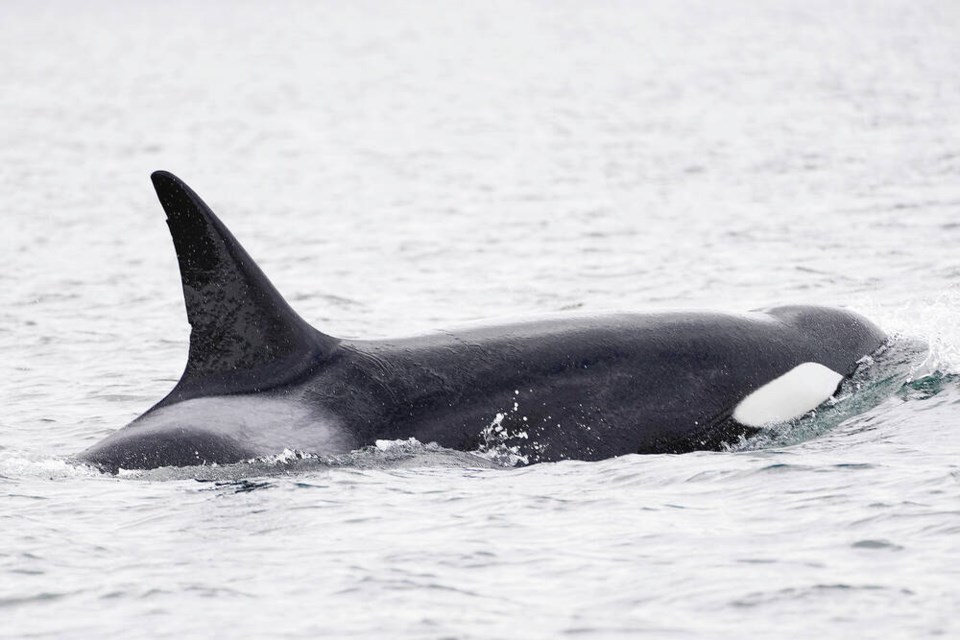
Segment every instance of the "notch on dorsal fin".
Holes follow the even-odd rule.
[[[168,222],[178,259],[188,320],[192,328],[187,366],[178,384],[160,405],[201,396],[261,391],[294,380],[315,367],[328,357],[338,341],[317,331],[296,314],[229,231],[195,192],[170,172],[156,171],[151,177]]]

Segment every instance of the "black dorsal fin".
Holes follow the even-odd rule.
[[[168,222],[178,259],[188,320],[192,328],[187,366],[177,386],[161,404],[202,396],[261,391],[296,379],[328,358],[338,341],[315,330],[291,308],[239,243],[196,193],[170,172],[156,171],[151,177]]]

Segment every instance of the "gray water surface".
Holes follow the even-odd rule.
[[[0,636],[13,638],[248,637],[530,638],[583,637],[953,637],[960,631],[960,115],[960,5],[952,2],[336,3],[78,3],[7,1],[0,10],[0,251]],[[832,304],[858,309],[896,336],[886,359],[833,407],[724,452],[537,465],[514,469],[424,443],[387,443],[334,460],[292,454],[232,467],[101,475],[68,459],[137,416],[171,388],[184,366],[188,336],[175,255],[147,175],[160,167],[181,175],[211,204],[299,313],[327,333],[348,338],[408,334],[481,318],[570,311],[696,309],[742,310],[788,303]]]

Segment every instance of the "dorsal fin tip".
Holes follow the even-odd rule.
[[[164,170],[154,170],[150,176],[155,185],[158,181],[166,179],[175,180],[180,180],[174,174],[168,171]]]
[[[150,176],[165,213],[177,254],[188,320],[192,328],[188,362],[180,381],[167,400],[174,401],[205,395],[261,391],[298,378],[328,356],[338,341],[317,331],[295,313],[239,243],[200,197],[180,179],[167,171],[156,171]]]

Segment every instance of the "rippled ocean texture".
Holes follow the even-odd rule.
[[[530,638],[581,637],[951,637],[960,633],[960,143],[960,7],[954,2],[507,2],[43,3],[8,0],[0,18],[0,249],[0,637],[253,637]],[[502,468],[485,459],[416,443],[390,443],[332,461],[288,456],[230,468],[101,475],[68,459],[129,421],[170,390],[185,362],[188,333],[174,252],[147,175],[158,167],[174,171],[198,189],[301,314],[325,332],[349,338],[409,334],[480,318],[571,311],[709,308],[736,311],[791,302],[854,307],[897,336],[880,363],[834,407],[727,451]]]

